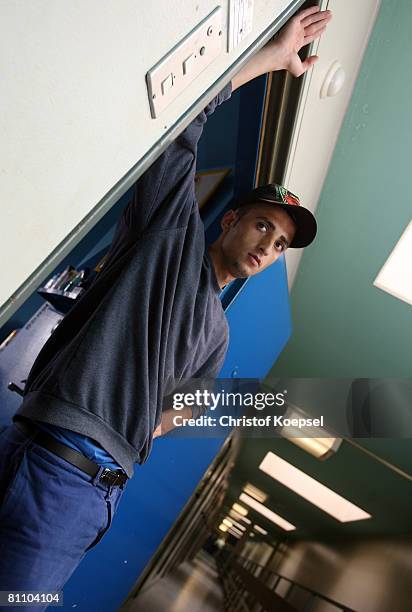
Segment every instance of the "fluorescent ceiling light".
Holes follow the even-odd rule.
[[[333,437],[333,434],[323,427],[304,427],[302,428],[297,425],[288,425],[282,427],[281,432],[282,436],[312,455],[321,460],[325,460],[335,453],[339,448],[342,442],[341,438]],[[296,406],[290,405],[286,411],[284,417],[290,421],[309,418],[313,417]]]
[[[243,535],[243,532],[235,527],[236,526],[231,526],[233,527],[229,527],[228,529],[231,533],[231,531],[235,532],[240,535]]]
[[[410,266],[412,259],[412,220],[408,225],[385,263],[380,271],[373,284],[377,287],[406,302],[412,305],[412,276]]]
[[[243,491],[248,495],[260,502],[263,503],[267,500],[268,495],[250,483],[248,483],[243,487]]]
[[[335,492],[308,475],[272,452],[268,452],[259,467],[263,471],[276,480],[333,517],[341,522],[349,522],[371,518],[371,515],[366,512]]]
[[[258,525],[254,524],[256,525],[253,526],[255,530],[263,535],[267,535],[268,532],[264,529]]]
[[[296,436],[292,436],[281,434],[291,442],[317,458],[323,460],[329,457],[337,451],[342,441],[340,438],[305,438]]]
[[[249,536],[251,537],[255,537],[255,534],[252,532],[250,532]]]
[[[244,507],[237,503],[234,503],[232,506],[233,510],[234,510],[243,516],[245,516],[248,514],[248,510],[244,508]]]
[[[224,518],[221,524],[221,526],[223,526],[227,528],[225,529],[230,531],[232,530],[237,532],[238,533],[242,534],[245,529],[245,527],[241,526],[240,525],[241,529],[236,526],[232,521],[227,518]]]
[[[267,518],[267,519],[276,524],[283,529],[287,531],[291,531],[296,529],[296,527],[282,517],[275,513],[265,506],[259,502],[258,502],[243,492],[240,496],[240,500]]]
[[[228,533],[229,533],[238,539],[241,537],[241,534],[238,533],[240,532],[236,532],[232,530],[234,529],[228,529]]]
[[[246,527],[239,522],[228,516],[222,521],[223,523],[228,524],[229,521],[230,523],[231,524],[227,526],[234,526],[243,531],[247,530],[246,529]]]
[[[224,532],[228,531],[228,526],[222,523],[222,524],[219,525],[219,531],[220,529],[223,533]]]
[[[229,511],[229,517],[232,517],[240,521],[242,521],[249,525],[251,524],[251,520],[244,516],[243,516],[231,508]]]

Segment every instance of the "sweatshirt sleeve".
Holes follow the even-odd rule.
[[[231,81],[167,148],[137,181],[132,199],[124,210],[117,227],[110,251],[114,254],[121,246],[134,241],[143,233],[183,226],[186,224],[195,203],[195,181],[197,146],[207,119],[219,105],[231,97],[232,87]]]
[[[228,333],[223,334],[221,341],[213,352],[209,356],[205,363],[195,375],[192,381],[196,389],[203,391],[207,390],[210,392],[214,392],[216,387],[217,380],[224,363],[228,346]],[[192,418],[196,418],[206,413],[207,410],[206,406],[200,407],[194,405],[192,408]]]
[[[168,147],[164,152],[141,177],[137,182],[133,198],[128,208],[125,212],[127,225],[135,235],[149,229],[156,229],[160,227],[177,227],[185,224],[187,217],[190,212],[195,198],[194,185],[196,166],[197,145],[208,117],[213,113],[216,108],[231,96],[231,82],[205,107],[205,108],[192,122]]]

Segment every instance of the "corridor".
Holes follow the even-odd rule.
[[[149,610],[153,612],[188,612],[217,612],[223,609],[223,593],[219,584],[219,578],[213,558],[202,549],[191,563],[186,561],[165,577],[157,581],[139,595],[137,599],[133,600],[126,606],[121,608],[122,612],[137,612]]]

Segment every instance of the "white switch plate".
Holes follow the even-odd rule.
[[[230,0],[228,38],[228,50],[229,52],[236,48],[244,38],[249,35],[252,30],[253,24],[253,8],[254,0]]]
[[[207,17],[187,36],[179,43],[147,73],[146,78],[149,99],[152,118],[157,118],[160,114],[183,90],[187,88],[200,73],[219,56],[222,50],[223,33],[222,28],[222,7],[218,7]],[[184,70],[184,65],[190,56],[193,56],[187,65],[189,67],[186,74]],[[170,83],[169,78],[170,76],[174,84],[170,87],[164,86]]]

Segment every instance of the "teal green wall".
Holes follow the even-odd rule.
[[[292,336],[285,350],[269,376],[358,377],[412,377],[412,306],[373,286],[374,279],[412,217],[412,65],[412,2],[408,0],[383,0],[342,128],[317,209],[319,232],[316,242],[304,252],[291,296],[293,327]]]

